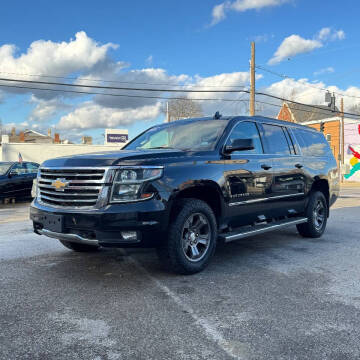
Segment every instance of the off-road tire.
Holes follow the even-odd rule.
[[[160,260],[166,269],[179,274],[187,275],[196,273],[202,271],[208,264],[215,251],[218,233],[217,230],[217,222],[213,211],[208,204],[200,200],[192,198],[178,200],[174,205],[175,207],[170,223],[167,234],[161,245],[156,249]],[[186,256],[183,249],[183,232],[186,221],[194,214],[200,214],[205,217],[208,223],[206,226],[208,226],[209,241],[207,249],[202,258],[194,262],[190,261]]]
[[[323,193],[319,191],[315,191],[311,193],[309,201],[304,215],[308,218],[308,222],[296,225],[299,233],[301,235],[304,237],[313,238],[317,238],[321,237],[325,230],[327,222],[328,208],[327,202],[325,197]],[[323,207],[323,215],[324,213],[323,221],[321,227],[316,226],[316,215],[315,210],[320,201]]]
[[[73,242],[61,240],[59,240],[65,247],[74,251],[79,252],[94,252],[99,250],[99,246],[89,245],[85,244],[81,244]]]

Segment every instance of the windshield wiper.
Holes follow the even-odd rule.
[[[146,149],[174,149],[176,148],[165,146],[158,146],[156,147],[151,147]]]

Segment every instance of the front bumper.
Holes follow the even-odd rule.
[[[30,210],[30,218],[33,222],[35,233],[62,240],[91,245],[98,245],[108,247],[152,247],[157,245],[160,241],[162,235],[166,230],[168,225],[169,213],[167,208],[167,204],[160,196],[146,201],[123,204],[110,204],[101,209],[91,209],[87,210],[75,209],[64,209],[57,207],[52,207],[41,204],[35,199],[31,205]],[[57,215],[61,215],[63,222],[63,230],[60,232],[55,232],[44,227],[45,222],[44,218],[48,214]],[[127,231],[136,232],[136,239],[131,239],[125,238],[120,234]]]
[[[53,238],[60,240],[66,241],[83,244],[94,246],[99,246],[99,241],[96,239],[90,239],[77,234],[65,233],[59,233],[44,229],[37,229],[35,232],[40,235],[44,235],[48,237]]]

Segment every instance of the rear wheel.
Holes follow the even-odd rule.
[[[323,193],[319,191],[316,191],[311,194],[307,208],[305,214],[308,219],[308,223],[298,224],[297,227],[298,231],[301,235],[305,237],[316,238],[321,237],[325,230],[327,222],[328,207],[326,199]]]
[[[215,251],[217,236],[217,225],[215,216],[211,208],[203,201],[196,199],[182,199],[176,205],[176,211],[169,227],[167,239],[163,243],[157,250],[161,262],[169,269],[180,274],[191,274],[196,273],[202,270],[206,267]]]
[[[61,240],[59,240],[65,247],[74,251],[79,252],[93,252],[98,250],[100,246],[83,244],[67,241]]]

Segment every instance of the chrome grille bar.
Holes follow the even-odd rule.
[[[81,186],[81,190],[85,190],[100,189],[102,188],[101,184],[100,186]],[[49,186],[50,182],[49,184],[45,185],[46,184],[38,184],[40,188],[53,189],[54,187],[50,185]],[[69,189],[75,189],[73,190],[79,189],[80,186],[79,185],[75,186],[70,185],[66,188]],[[82,185],[81,183],[80,185]]]
[[[50,195],[56,195],[67,196],[72,197],[70,196],[88,197],[93,197],[97,198],[98,196],[98,192],[96,193],[67,193],[63,192],[59,194],[59,192],[53,191],[46,191],[41,189],[41,193],[43,194]]]
[[[108,179],[110,168],[69,168],[40,168],[37,181],[38,187],[38,200],[44,204],[56,207],[62,207],[91,208],[95,207],[100,198],[105,186]]]
[[[88,202],[92,203],[95,201],[92,199],[85,199],[87,200],[81,199],[65,199],[67,200],[52,197],[43,195],[41,195],[41,199],[44,200],[44,199],[53,201],[57,202],[61,201],[62,202],[71,202],[78,203],[76,202],[90,203]]]

